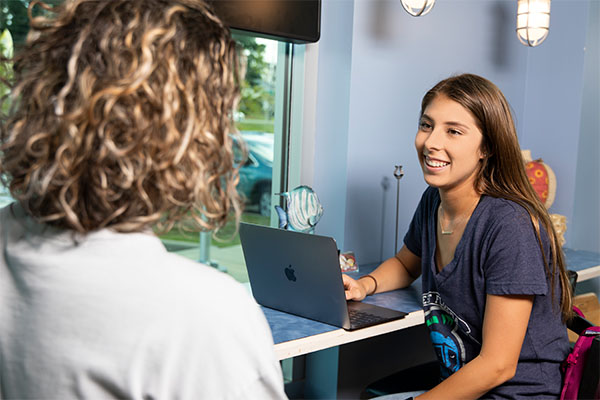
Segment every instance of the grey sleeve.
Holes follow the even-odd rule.
[[[544,260],[529,214],[523,209],[518,209],[497,219],[495,226],[491,230],[491,238],[485,259],[485,270],[486,290],[487,294],[502,295],[545,295],[548,290],[545,271]]]

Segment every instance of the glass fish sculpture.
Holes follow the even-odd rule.
[[[308,186],[303,185],[297,187],[290,191],[278,194],[286,199],[287,212],[281,206],[275,206],[279,219],[279,228],[300,232],[309,233],[314,233],[314,228],[322,216],[323,212],[323,208],[314,190]]]

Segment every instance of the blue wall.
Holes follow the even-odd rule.
[[[572,237],[573,247],[589,250],[599,251],[600,241],[600,181],[600,168],[598,164],[600,149],[600,25],[600,1],[591,1],[590,8],[585,53],[583,78],[584,82],[579,139],[575,188],[574,213],[572,227],[574,227]],[[591,292],[600,293],[600,278],[580,282],[577,286],[577,293],[584,293]]]
[[[572,221],[575,228],[572,236],[573,242],[576,246],[585,249],[598,251],[600,240],[600,181],[600,168],[597,163],[600,156],[600,51],[600,1],[591,1],[586,43],[583,75],[584,83],[582,100],[581,117],[575,186],[574,213]]]
[[[312,186],[318,195],[319,199],[326,209],[318,227],[320,233],[334,237],[342,248],[344,241],[345,196],[346,190],[348,135],[351,67],[352,63],[352,39],[353,1],[323,1],[322,8],[321,39],[318,44],[318,73],[315,126],[314,162]]]
[[[586,32],[588,20],[589,3],[581,1],[553,1],[551,13],[551,30],[546,42],[528,53],[526,73],[525,102],[522,127],[519,132],[521,147],[531,149],[533,158],[540,157],[553,168],[557,177],[557,190],[555,202],[549,211],[567,216],[568,225],[567,233],[568,247],[573,245],[573,223],[577,159],[580,137],[580,129]]]
[[[515,34],[516,0],[485,1],[471,0],[460,1],[438,0],[430,15],[420,18],[411,17],[402,8],[399,0],[323,0],[322,32],[319,44],[318,95],[316,102],[314,185],[325,207],[325,214],[316,232],[334,236],[343,249],[356,251],[359,263],[378,262],[394,253],[396,182],[392,174],[396,163],[404,166],[405,176],[400,182],[399,240],[403,237],[425,185],[421,174],[413,144],[421,97],[432,85],[451,74],[471,72],[485,76],[499,86],[513,107],[522,148],[530,149],[534,158],[542,157],[554,170],[558,181],[557,197],[551,211],[568,217],[567,246],[599,251],[600,243],[586,243],[582,215],[598,215],[598,130],[597,126],[598,82],[598,38],[590,39],[597,26],[589,0],[553,0],[550,33],[543,45],[530,49],[520,44]],[[596,181],[582,183],[582,175],[596,170]],[[580,197],[590,193],[593,199],[582,204]],[[388,177],[390,186],[384,191],[381,182]],[[596,50],[584,52],[585,41]],[[596,110],[585,107],[595,98]],[[600,221],[593,222],[597,232]]]

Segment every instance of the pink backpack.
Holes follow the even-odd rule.
[[[568,328],[579,335],[573,349],[567,358],[563,363],[564,382],[560,400],[590,399],[600,399],[599,373],[600,355],[600,326],[593,326],[593,324],[585,319],[583,313],[576,307],[572,307],[577,315],[568,323]]]

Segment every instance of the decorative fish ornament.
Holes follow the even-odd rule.
[[[323,208],[315,192],[308,186],[303,185],[295,188],[289,192],[280,193],[279,195],[285,197],[288,211],[284,211],[280,206],[275,206],[279,219],[279,228],[295,231],[309,233],[314,233],[314,228],[322,216],[323,212]]]

